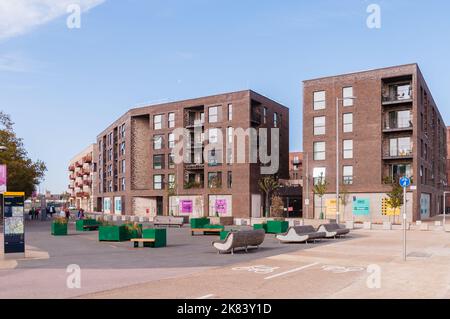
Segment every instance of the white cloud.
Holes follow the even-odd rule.
[[[23,34],[30,31],[37,26],[45,24],[64,15],[68,15],[67,10],[68,6],[72,4],[79,4],[83,13],[104,2],[106,0],[0,0],[0,40],[9,38]]]

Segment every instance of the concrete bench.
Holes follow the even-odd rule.
[[[130,240],[134,245],[134,248],[138,248],[140,243],[144,244],[143,245],[143,247],[145,247],[145,243],[155,243],[156,240],[155,239],[147,238],[135,238]]]
[[[223,231],[223,228],[191,228],[191,233],[193,237],[195,234],[196,233],[202,233],[203,235],[212,234],[216,235],[220,235],[220,232]]]
[[[213,246],[217,249],[219,254],[222,253],[227,253],[231,252],[233,255],[236,248],[243,248],[247,253],[248,247],[258,247],[264,242],[265,236],[265,232],[262,228],[258,230],[241,231],[235,232],[230,232],[225,239],[225,240],[213,242]]]

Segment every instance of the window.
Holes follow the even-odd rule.
[[[164,155],[160,154],[162,155],[154,155],[153,158],[153,169],[164,169]]]
[[[233,117],[233,106],[232,104],[228,104],[228,120],[231,121],[232,121]]]
[[[403,177],[405,176],[411,178],[412,176],[412,168],[411,164],[393,164],[392,166],[391,164],[390,176],[393,180],[398,181]],[[423,173],[423,166],[421,166],[421,177]]]
[[[400,100],[407,100],[411,99],[411,92],[412,94],[411,85],[409,84],[403,84],[405,85],[401,85],[397,86],[397,99]]]
[[[110,147],[113,143],[113,133],[109,133],[108,138],[108,144]]]
[[[232,188],[232,171],[228,171],[227,174],[227,184],[228,188]]]
[[[154,175],[153,178],[153,186],[154,190],[162,190],[163,188],[163,175]]]
[[[263,107],[263,124],[266,124],[267,123],[267,119],[268,109],[265,107]]]
[[[222,162],[222,154],[221,150],[219,150],[213,149],[208,152],[208,166],[219,166]]]
[[[121,170],[122,174],[125,174],[126,170],[126,162],[127,161],[123,160],[121,162]]]
[[[121,178],[121,191],[125,191],[126,189],[125,178]]]
[[[208,130],[208,134],[209,142],[210,144],[214,144],[218,143],[218,138],[219,132],[217,128],[212,128]]]
[[[344,140],[343,143],[343,158],[346,159],[352,159],[353,157],[353,140]]]
[[[318,167],[313,169],[313,177],[314,185],[318,185],[324,183],[326,178],[326,168],[322,167]]]
[[[158,130],[162,129],[163,115],[155,115],[154,118],[154,130]]]
[[[411,111],[407,110],[405,111],[394,111],[389,113],[389,120],[386,128],[389,129],[407,128],[412,127],[412,116]]]
[[[108,165],[108,177],[112,177],[112,165]]]
[[[402,138],[396,138],[390,139],[390,148],[389,155],[394,157],[401,156],[408,156],[412,155],[412,147],[411,138],[409,137],[406,137]]]
[[[120,153],[123,157],[125,154],[125,142],[122,142],[120,145]]]
[[[227,130],[227,142],[230,146],[231,145],[233,144],[234,136],[234,132],[233,127],[228,127]]]
[[[314,154],[314,160],[318,161],[321,160],[325,160],[326,158],[326,143],[324,142],[316,142],[313,144]]]
[[[125,124],[122,124],[120,127],[120,135],[122,139],[124,139],[126,135],[125,136],[126,132],[125,134],[126,131],[126,127]]]
[[[323,117],[314,117],[314,135],[325,135],[326,129],[326,120],[325,116],[321,116]]]
[[[175,189],[175,174],[169,174],[168,177],[168,185],[169,189]]]
[[[349,133],[353,132],[353,113],[345,113],[347,114],[343,114],[343,132],[345,133]]]
[[[343,88],[343,105],[344,107],[353,106],[354,102],[353,96],[354,98],[353,91],[353,87],[345,87],[347,88]]]
[[[113,192],[113,185],[112,181],[109,181],[108,186],[108,190],[109,192]]]
[[[175,113],[169,113],[168,116],[168,127],[170,128],[174,128],[175,126]]]
[[[278,113],[274,112],[273,119],[274,126],[275,128],[278,127],[279,123],[277,122],[279,122],[279,118]]]
[[[175,147],[175,135],[172,133],[171,132],[168,136],[168,147],[172,149],[173,148]]]
[[[222,173],[220,172],[212,172],[208,173],[208,187],[211,188],[221,188],[222,184]]]
[[[113,150],[111,149],[109,149],[108,154],[108,160],[111,161],[113,156]]]
[[[345,185],[349,185],[353,184],[353,166],[343,166],[343,184]]]
[[[176,168],[175,167],[175,154],[169,154],[168,159],[168,165],[170,169]]]
[[[214,123],[218,122],[218,107],[216,106],[214,107],[210,107],[208,113],[209,119],[209,123]]]
[[[326,108],[326,95],[325,91],[317,91],[319,92],[314,92],[313,101],[314,99],[314,110],[321,110]]]
[[[163,136],[161,135],[156,135],[154,136],[153,145],[153,149],[155,150],[159,150],[163,148]]]

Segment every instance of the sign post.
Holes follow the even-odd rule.
[[[407,177],[402,177],[400,180],[400,185],[403,189],[403,260],[406,261],[406,224],[407,220],[406,203],[406,188],[410,186],[411,182],[409,178]]]
[[[22,192],[5,192],[3,195],[4,228],[4,250],[5,256],[8,254],[25,254],[24,211],[24,200],[25,194]]]

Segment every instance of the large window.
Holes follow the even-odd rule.
[[[156,150],[161,150],[163,147],[163,135],[155,135],[153,139],[153,149]]]
[[[231,121],[232,121],[233,117],[233,106],[232,104],[228,104],[228,120]]]
[[[343,181],[344,185],[349,185],[353,184],[353,166],[343,166]]]
[[[209,151],[208,152],[208,166],[219,166],[222,162],[222,151],[217,149],[213,149]]]
[[[122,124],[120,127],[120,135],[122,139],[124,139],[126,135],[126,124]]]
[[[175,135],[172,133],[171,132],[168,136],[168,147],[172,149],[173,148],[175,147]]]
[[[317,91],[319,92],[314,92],[313,97],[314,110],[321,110],[326,108],[326,95],[325,91]]]
[[[353,157],[353,140],[344,140],[343,143],[343,158],[346,159],[352,159]]]
[[[349,106],[353,106],[354,102],[353,96],[354,98],[353,91],[353,87],[346,87],[344,88],[343,89],[343,106],[345,107]]]
[[[349,133],[353,132],[353,113],[345,113],[347,114],[343,114],[343,132],[345,133]]]
[[[279,117],[278,113],[274,112],[273,119],[274,126],[276,129],[279,125]]]
[[[126,170],[126,162],[127,161],[123,160],[121,162],[121,170],[122,174],[125,174]]]
[[[161,155],[154,155],[153,158],[153,169],[164,169],[164,155],[160,154]]]
[[[390,150],[389,155],[394,157],[399,156],[408,156],[412,155],[412,147],[411,138],[409,137],[406,137],[402,138],[394,138],[390,139]]]
[[[154,130],[158,130],[162,129],[163,117],[163,115],[155,115],[154,118]]]
[[[216,106],[212,107],[209,107],[208,113],[209,119],[209,123],[214,123],[218,122],[218,109],[220,109]]]
[[[320,116],[322,117],[314,117],[314,135],[325,135],[326,131],[326,120],[325,116]]]
[[[219,130],[216,128],[211,128],[208,130],[208,134],[209,142],[210,144],[214,144],[218,143]]]
[[[408,128],[412,127],[412,115],[410,110],[407,110],[403,111],[397,111],[389,112],[389,117],[386,129]]]
[[[228,188],[232,188],[232,171],[228,171],[227,174],[227,184]]]
[[[324,142],[314,142],[313,146],[314,154],[314,160],[318,161],[321,160],[325,160],[326,158],[326,143]]]
[[[126,191],[126,187],[125,178],[121,178],[121,191]]]
[[[120,153],[123,157],[125,154],[125,142],[122,142],[120,145]]]
[[[153,176],[153,186],[154,190],[162,190],[163,188],[163,175],[158,174]]]
[[[175,126],[175,112],[174,114],[173,112],[168,114],[168,127],[170,128],[174,128]]]
[[[221,188],[222,184],[222,173],[220,172],[212,172],[208,173],[208,187],[211,188]]]
[[[172,154],[172,153],[168,155],[168,167],[171,169],[175,168],[175,154]]]
[[[168,185],[169,189],[175,189],[175,174],[169,174],[168,177]]]
[[[324,183],[326,178],[326,168],[324,167],[318,167],[313,169],[313,177],[314,185],[318,185]]]
[[[266,124],[267,122],[267,117],[268,111],[267,107],[263,107],[263,124]]]
[[[413,174],[412,173],[412,168],[411,164],[392,164],[390,168],[390,178],[394,180],[399,182],[400,178],[405,176],[411,178]],[[423,174],[423,167],[421,167],[421,177]]]

